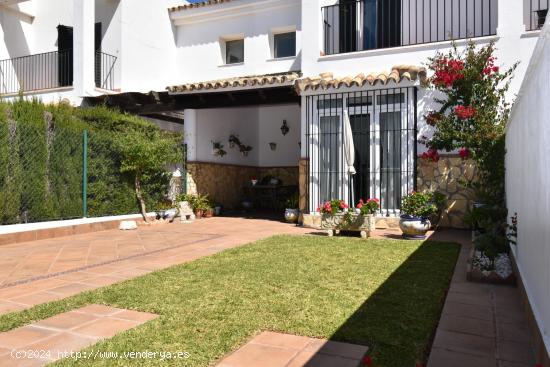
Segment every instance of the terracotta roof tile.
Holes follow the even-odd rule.
[[[204,91],[220,89],[233,87],[234,88],[240,88],[253,86],[257,85],[262,86],[268,85],[269,86],[286,85],[291,86],[301,77],[301,73],[297,72],[286,72],[288,73],[267,74],[263,75],[247,76],[223,79],[209,81],[184,84],[180,85],[172,86],[165,88],[172,93],[177,93],[197,91]]]
[[[206,6],[213,5],[230,2],[235,0],[209,0],[207,1],[196,3],[191,3],[178,6],[172,7],[168,9],[171,13],[172,12],[189,9],[193,8],[197,8]]]
[[[366,75],[362,73],[355,76],[334,77],[333,73],[322,73],[317,77],[308,77],[300,79],[294,83],[298,93],[310,89],[315,90],[320,88],[322,89],[358,86],[360,87],[368,84],[372,86],[379,83],[385,85],[392,81],[398,83],[404,80],[413,81],[418,80],[425,81],[426,77],[426,68],[409,65],[397,65],[392,68],[390,72],[373,73]]]

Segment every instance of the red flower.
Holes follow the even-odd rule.
[[[367,355],[368,356],[363,357],[362,362],[363,365],[368,366],[372,366],[372,359],[371,357]]]
[[[456,81],[464,78],[463,70],[464,68],[464,62],[460,60],[449,60],[445,57],[435,60],[435,74],[433,80],[434,84],[438,86],[444,86],[448,88],[452,87]]]
[[[476,111],[472,106],[465,106],[459,105],[455,107],[455,114],[461,119],[467,119],[471,118],[475,115]]]
[[[424,364],[420,362],[416,362],[415,367],[424,367]]]
[[[358,203],[356,207],[357,209],[361,209],[363,205],[363,203],[361,202],[359,203]]]
[[[421,157],[423,160],[428,161],[438,162],[440,158],[439,154],[437,150],[433,148],[430,148],[430,149],[422,154]]]
[[[348,205],[343,201],[340,202],[340,207],[341,209],[345,209],[348,208]]]
[[[460,149],[459,150],[459,154],[462,159],[466,159],[469,158],[470,154],[470,150],[467,148],[462,148]]]

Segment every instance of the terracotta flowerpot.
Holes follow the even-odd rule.
[[[196,219],[201,219],[203,216],[203,211],[201,210],[197,210],[196,209],[195,214]]]
[[[204,216],[205,218],[209,218],[213,217],[214,212],[213,211],[212,209],[209,209],[204,211]]]

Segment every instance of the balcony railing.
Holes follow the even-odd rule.
[[[497,0],[340,0],[339,4],[322,7],[322,18],[324,30],[324,51],[326,55],[402,46],[495,35],[497,24]]]
[[[11,94],[63,87],[72,85],[73,79],[73,58],[71,50],[56,51],[2,60],[0,62],[0,94]]]
[[[108,90],[115,90],[115,80],[114,69],[117,59],[117,57],[109,54],[97,51],[96,53],[95,66],[95,79],[96,87]]]
[[[524,8],[525,18],[525,23],[527,30],[531,31],[541,29],[543,26],[546,20],[550,3],[550,0],[524,0]]]
[[[31,55],[9,59],[0,60],[0,94],[14,94],[73,86],[73,54],[72,50],[63,50]],[[98,51],[95,57],[95,83],[97,87],[110,90],[115,89],[115,66],[117,57]]]

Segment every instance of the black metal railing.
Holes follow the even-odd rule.
[[[115,90],[115,65],[117,60],[116,56],[105,53],[104,52],[96,51],[95,60],[95,81],[96,87],[108,90]]]
[[[309,173],[307,177],[309,209],[310,213],[327,200],[340,199],[354,205],[361,199],[378,198],[381,205],[379,214],[389,216],[398,215],[402,197],[416,189],[417,143],[417,119],[416,107],[417,93],[415,87],[404,87],[369,91],[323,94],[306,97],[306,156],[309,161]],[[348,116],[355,152],[354,161],[355,174],[350,176],[346,157],[344,125]]]
[[[525,18],[527,18],[525,24],[528,31],[531,31],[540,29],[543,27],[546,20],[550,3],[550,0],[525,0],[524,4]]]
[[[62,51],[56,51],[2,60],[0,62],[0,94],[10,94],[56,88],[67,86],[71,86],[73,82],[73,57],[72,50],[66,50]]]
[[[339,4],[322,7],[322,18],[324,30],[324,51],[325,55],[402,46],[495,35],[496,31],[498,14],[497,9],[497,0],[340,0]]]

